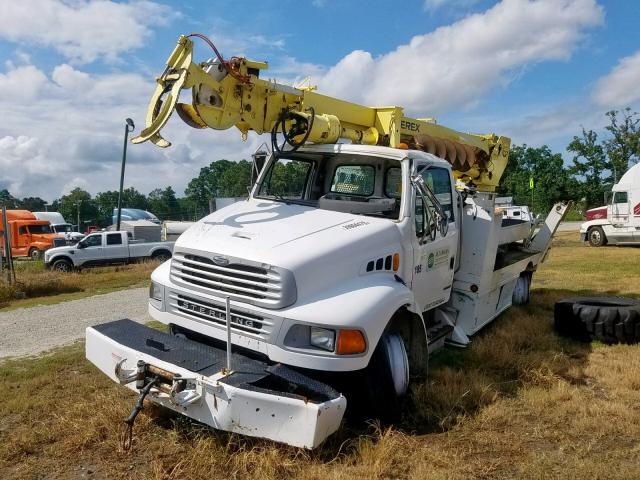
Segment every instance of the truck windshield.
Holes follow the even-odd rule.
[[[269,171],[262,184],[259,191],[259,195],[263,197],[272,198],[280,201],[289,200],[304,200],[305,196],[305,192],[311,170],[313,166],[313,162],[305,160],[281,158],[271,164]]]
[[[53,233],[51,229],[50,225],[29,225],[28,228],[30,234],[48,234]]]
[[[67,233],[72,232],[72,226],[69,224],[59,224],[59,225],[52,226],[56,233]]]
[[[327,210],[397,219],[399,215],[400,203],[402,195],[402,177],[400,160],[383,157],[345,153],[332,153],[322,154],[305,152],[278,156],[270,161],[255,194],[259,198],[264,198],[280,202],[301,204]]]

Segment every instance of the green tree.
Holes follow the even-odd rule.
[[[608,174],[610,166],[604,147],[598,141],[598,134],[592,130],[587,131],[583,128],[581,137],[575,136],[566,149],[574,154],[573,163],[569,171],[576,183],[577,197],[584,198],[586,208],[602,205],[604,192],[611,189],[612,178]]]
[[[20,202],[20,208],[34,212],[35,211],[45,211],[45,205],[48,203],[40,197],[24,197]]]
[[[535,148],[524,145],[512,147],[508,164],[498,191],[499,194],[513,197],[516,204],[525,205],[530,205],[536,213],[546,213],[554,203],[562,200],[578,198],[576,190],[576,182],[571,179],[568,170],[564,167],[562,155],[551,151],[547,145]],[[529,180],[532,176],[534,180],[534,188],[532,193],[529,187]]]
[[[14,209],[18,208],[20,202],[17,198],[13,197],[7,189],[2,189],[0,192],[0,206],[4,205],[8,209]]]
[[[101,225],[106,226],[112,223],[113,212],[118,204],[118,191],[107,191],[96,194],[95,201]],[[146,210],[148,207],[148,201],[146,196],[132,187],[123,190],[122,199],[122,208],[134,208]]]
[[[99,224],[100,219],[98,214],[98,210],[94,201],[89,193],[77,187],[68,194],[52,202],[51,211],[57,211],[61,213],[65,219],[71,223],[76,224],[78,220],[78,213],[80,217],[80,231],[84,231],[87,225],[95,224]]]
[[[180,215],[180,206],[176,197],[175,192],[171,186],[167,186],[165,189],[157,188],[150,192],[148,196],[148,206],[149,210],[162,220],[171,219],[179,219]]]
[[[610,138],[604,140],[603,145],[610,163],[614,176],[614,182],[617,182],[620,178],[627,170],[631,164],[636,163],[640,160],[640,119],[637,112],[632,112],[630,107],[620,111],[612,110],[606,113],[610,122],[606,129],[610,134]]]

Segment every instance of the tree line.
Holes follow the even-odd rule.
[[[610,190],[630,166],[640,161],[640,116],[630,109],[607,111],[608,124],[602,139],[594,130],[582,128],[581,133],[573,137],[566,149],[572,162],[565,166],[562,153],[554,152],[547,146],[533,147],[526,145],[516,145],[512,147],[509,161],[497,191],[500,196],[512,196],[516,205],[530,205],[536,213],[546,213],[556,201],[574,200],[578,212],[603,204],[604,193]],[[171,186],[155,189],[146,195],[131,187],[123,190],[122,208],[138,208],[151,211],[162,220],[196,220],[207,214],[214,205],[213,199],[223,197],[242,197],[247,195],[251,174],[251,163],[245,160],[236,162],[223,159],[212,162],[200,170],[199,174],[189,182],[183,197],[178,197]],[[92,197],[88,191],[77,188],[48,204],[40,197],[15,198],[6,190],[0,190],[0,205],[34,211],[58,211],[71,223],[77,223],[78,213],[82,223],[103,226],[111,224],[113,210],[117,205],[118,191],[101,192]],[[285,182],[289,172],[284,168],[275,172],[272,183]],[[534,180],[534,189],[530,189],[530,178]]]

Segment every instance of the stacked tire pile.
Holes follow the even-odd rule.
[[[631,298],[611,297],[575,297],[562,300],[555,304],[554,315],[556,330],[561,334],[578,340],[588,342],[594,339],[609,344],[618,343],[636,343],[640,341],[640,301]]]

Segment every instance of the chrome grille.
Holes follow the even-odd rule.
[[[189,296],[172,291],[169,295],[169,305],[171,310],[175,313],[184,317],[195,319],[204,320],[222,328],[226,330],[226,308],[224,304],[213,303],[202,299]],[[268,340],[272,330],[273,325],[272,321],[261,316],[244,312],[232,307],[230,321],[234,332],[255,337],[264,340]]]
[[[230,262],[224,266],[216,263],[208,256],[184,251],[174,253],[171,265],[172,280],[183,285],[203,292],[221,296],[225,296],[248,303],[269,308],[282,308],[296,302],[296,291],[293,276],[289,271],[275,267],[267,268],[238,259],[226,259]]]

